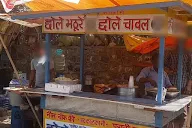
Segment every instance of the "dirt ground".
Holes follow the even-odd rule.
[[[10,128],[10,124],[0,124],[0,128]]]
[[[6,111],[8,110],[2,109],[0,107],[0,128],[10,128],[11,120],[11,111]]]

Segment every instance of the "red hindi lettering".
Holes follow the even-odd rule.
[[[66,120],[67,119],[66,115],[65,115],[61,113],[58,114],[58,119],[61,120]]]
[[[52,112],[51,114],[51,118],[56,118],[56,113]]]
[[[47,117],[50,118],[55,118],[56,114],[56,113],[49,111],[47,113]]]
[[[113,127],[116,128],[121,128],[121,125],[119,124],[113,124]]]
[[[99,19],[99,29],[103,31],[107,31],[107,25],[108,19]]]
[[[136,29],[141,30],[141,19],[135,19],[134,22],[135,20],[134,24],[135,28],[138,28]]]
[[[58,18],[60,19],[55,19],[55,23],[56,21],[55,25],[57,30],[62,30],[63,28],[63,21],[65,20],[61,17]]]
[[[132,127],[128,124],[123,124],[125,125],[119,124],[113,124],[113,127],[116,128],[130,128]]]
[[[124,22],[123,23],[126,29],[131,30],[133,30],[134,26],[133,28],[133,20],[135,19],[124,19]]]
[[[82,118],[81,117],[80,122],[85,124],[86,122],[84,118]]]
[[[45,19],[45,21],[44,25],[45,29],[51,30],[55,28],[54,23],[54,18],[52,17],[48,19]]]
[[[93,120],[93,124],[97,126],[98,126],[100,121],[96,120]]]
[[[107,16],[106,19],[99,19],[98,29],[102,31],[106,31],[111,30],[112,27],[113,30],[117,30],[118,29],[119,31],[120,27],[120,21],[121,21],[120,17],[116,16],[116,18],[111,18]]]
[[[68,121],[73,122],[75,121],[75,116],[74,115],[70,115],[69,117],[68,115]]]
[[[141,22],[141,26],[142,30],[149,30],[149,23],[150,19],[143,19]]]
[[[106,124],[105,120],[101,120],[103,121],[100,121],[100,125],[102,126],[106,126]]]
[[[126,124],[121,127],[123,128],[130,128],[132,127],[128,124]]]
[[[116,19],[111,19],[113,20],[112,25],[113,30],[114,30],[118,29],[119,31],[120,27],[120,21],[121,21],[120,17],[116,16]]]
[[[64,19],[61,17],[57,18],[59,19],[55,18],[52,17],[48,19],[45,19],[45,28],[49,30],[57,29],[58,30],[63,29],[63,23]]]
[[[86,119],[86,123],[91,125],[91,123],[90,119]]]
[[[74,32],[81,30],[79,29],[83,29],[83,27],[84,21],[83,23],[84,20],[85,19],[78,16],[78,19],[67,19],[66,27],[67,25],[68,29],[69,27],[74,31],[76,31]]]
[[[47,111],[46,114],[49,119],[51,116],[51,111]]]
[[[92,126],[94,124],[94,120],[90,119],[89,121]]]
[[[125,26],[126,29],[133,30],[135,29],[140,30],[149,30],[149,20],[151,19],[124,19],[124,22],[123,22]]]

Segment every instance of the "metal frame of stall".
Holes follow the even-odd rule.
[[[158,97],[157,102],[160,104],[162,104],[162,98],[163,88],[163,84],[164,66],[164,57],[165,41],[165,37],[160,37],[159,57],[159,62],[158,79]],[[178,83],[177,87],[180,92],[181,92],[182,76],[182,69],[183,51],[183,41],[180,41],[179,44],[179,48],[178,55],[179,53],[178,66],[178,73],[177,71],[178,77]],[[80,38],[81,38],[80,43],[80,82],[83,86],[84,82],[84,49],[84,45],[85,35],[81,35]],[[50,75],[49,66],[50,58],[48,55],[47,59],[48,57],[46,64],[45,69],[46,67],[45,82],[48,83],[50,82]],[[50,34],[46,34],[46,54],[49,55],[50,47]]]
[[[165,37],[160,37],[160,41],[159,56],[159,62],[158,79],[158,97],[157,102],[160,104],[162,104],[162,98],[163,88],[163,84],[164,66],[164,57],[165,41]],[[80,43],[80,82],[83,86],[84,82],[84,45],[85,35],[81,35],[80,38],[81,38]],[[50,52],[50,34],[46,34],[46,54],[48,55],[46,64],[45,69],[45,82],[48,83],[50,82],[50,70],[49,65],[50,67],[49,61],[50,63],[50,56],[49,58]],[[179,53],[178,70],[178,87],[177,87],[180,91],[181,93],[182,76],[182,68],[183,52],[183,48],[182,46],[183,42],[179,42],[179,50],[178,55]]]
[[[159,62],[158,79],[158,86],[157,103],[161,105],[163,101],[162,102],[163,90],[164,66],[164,59],[165,41],[165,36],[161,36],[163,37],[160,37],[159,57]],[[85,35],[81,35],[80,38],[81,38],[80,43],[80,82],[83,86],[84,82],[84,47]],[[178,55],[179,53],[178,66],[178,73],[177,71],[178,77],[178,83],[177,87],[180,92],[181,92],[182,76],[182,69],[183,51],[183,41],[180,41],[179,44],[179,50]],[[50,69],[49,65],[50,61],[50,58],[48,57],[45,68],[46,68],[45,78],[45,82],[48,83],[50,82]],[[49,55],[50,55],[50,34],[46,34],[46,54]],[[156,115],[157,117],[161,115],[157,114]],[[162,118],[158,119],[160,120],[159,122],[161,122],[161,121]]]
[[[62,15],[63,16],[75,15],[82,14],[96,13],[103,12],[112,12],[120,10],[134,10],[148,8],[164,8],[174,6],[180,6],[189,12],[192,13],[192,8],[186,4],[180,1],[174,1],[172,2],[155,3],[149,4],[132,5],[124,6],[118,6],[114,7],[102,8],[86,10],[65,11],[61,12],[46,12],[40,13],[34,14],[36,13],[31,14],[21,15],[14,15],[13,14],[12,19],[26,19],[35,18],[46,17]],[[165,36],[161,36],[163,37],[160,37],[159,58],[159,62],[158,79],[158,98],[157,100],[158,104],[162,104],[163,83],[164,65],[164,58],[165,40]],[[50,82],[50,73],[49,69],[50,65],[50,51],[51,47],[50,42],[50,34],[46,34],[46,45],[45,43],[46,50],[46,54],[48,55],[45,68],[45,82],[48,83]],[[80,81],[83,86],[84,80],[84,47],[85,35],[81,35],[80,38],[81,38],[80,43]],[[182,39],[179,43],[179,50],[178,73],[177,71],[178,77],[178,84],[177,86],[180,91],[181,91],[182,76],[182,70],[183,50],[183,43]],[[42,100],[45,100],[43,97]]]
[[[164,65],[164,59],[165,41],[165,36],[161,36],[163,37],[160,37],[159,57],[159,62],[158,79],[158,86],[157,103],[162,104],[163,85]],[[179,53],[178,66],[177,76],[178,75],[177,87],[181,94],[182,75],[182,69],[183,51],[183,45],[184,41],[180,40],[179,43],[179,48],[178,55]],[[50,48],[51,50],[50,41],[50,34],[46,34],[46,40],[45,49],[46,47],[47,60],[45,68],[45,83],[49,83],[50,81],[50,72],[49,68],[50,64]],[[83,86],[84,82],[84,48],[85,34],[84,34],[80,36],[80,82]]]

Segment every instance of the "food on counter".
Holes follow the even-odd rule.
[[[167,92],[178,92],[177,88],[175,87],[169,87],[171,88],[167,88]],[[157,88],[151,88],[146,90],[147,91],[153,91],[155,92],[159,89]]]
[[[128,84],[118,84],[117,87],[119,88],[123,88],[128,87]]]
[[[59,77],[54,80],[65,81],[74,81],[72,79],[64,77]]]
[[[178,92],[177,88],[175,87],[171,87],[166,90],[169,92]]]
[[[128,84],[95,84],[94,87],[94,92],[99,93],[104,93],[104,92],[112,89],[117,87],[118,88],[128,88]],[[137,88],[137,86],[134,86],[134,88]]]
[[[110,84],[95,84],[94,87],[94,92],[99,93],[104,93],[107,89],[107,91],[116,87],[116,85]]]
[[[159,89],[157,88],[150,88],[145,91],[157,91]]]
[[[79,83],[79,80],[78,79],[74,80],[73,80],[69,78],[63,77],[59,77],[55,79],[55,81],[57,84],[70,85],[74,85]]]

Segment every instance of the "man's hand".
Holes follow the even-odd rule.
[[[33,88],[33,87],[30,83],[28,86],[29,88]]]
[[[157,84],[154,80],[150,79],[149,80],[150,84],[154,87],[157,87]]]
[[[176,70],[172,70],[168,68],[165,67],[164,69],[167,74],[169,75],[173,75],[177,74],[177,71]]]
[[[157,87],[157,83],[153,80],[149,78],[140,78],[139,82],[145,84],[143,83],[148,83],[149,82],[153,87]]]
[[[35,70],[31,70],[30,76],[29,85],[29,86],[27,87],[32,88],[35,86],[35,79],[36,71]]]
[[[33,88],[34,87],[34,83],[30,83],[28,86],[29,88]]]

